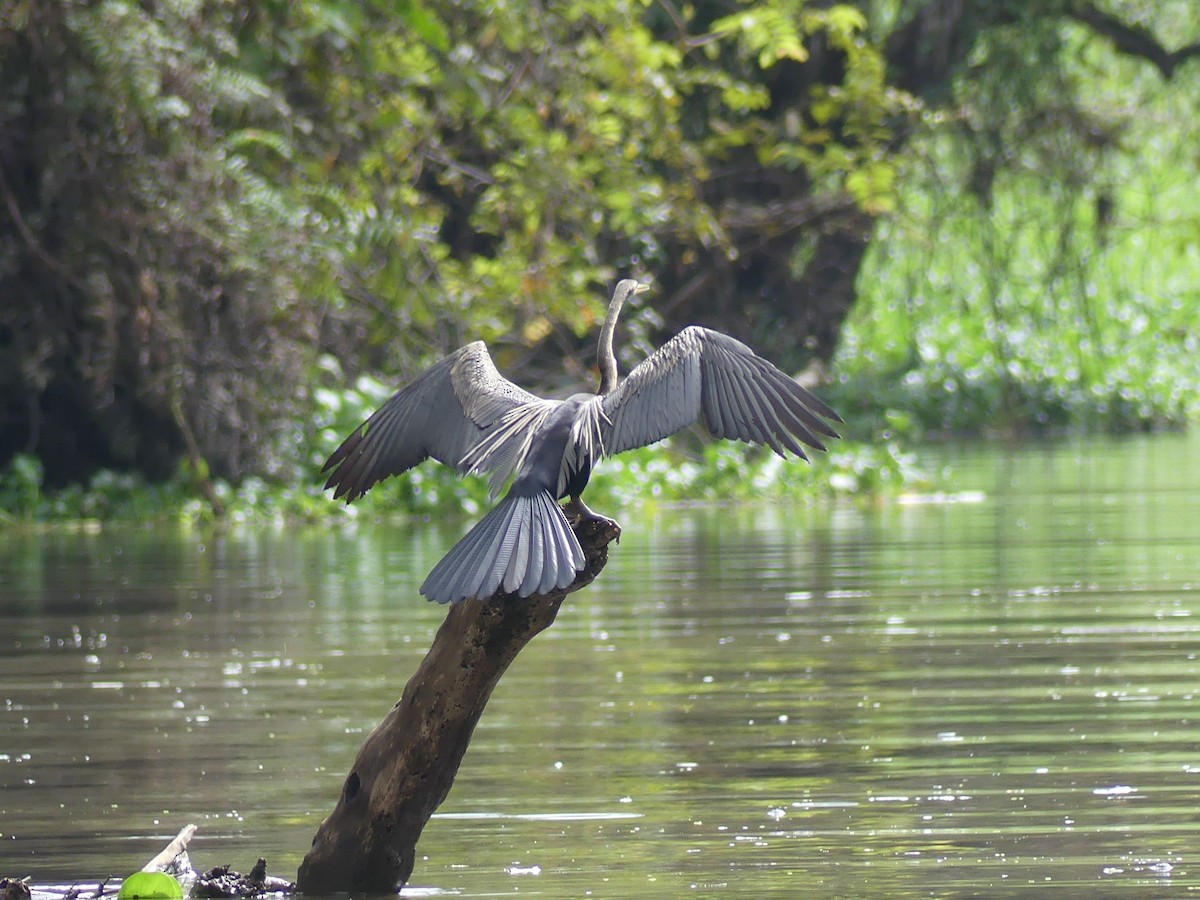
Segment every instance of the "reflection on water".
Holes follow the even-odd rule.
[[[1199,885],[1200,693],[1200,445],[1194,437],[1163,436],[1102,443],[945,450],[952,495],[904,503],[791,510],[768,506],[627,512],[625,537],[598,583],[570,598],[556,624],[523,653],[497,688],[449,799],[423,835],[414,880],[423,893],[674,896],[689,893],[867,895],[1024,894],[1032,886],[1143,895]],[[203,533],[144,529],[8,532],[0,545],[0,873],[58,882],[133,872],[189,821],[201,826],[191,854],[197,865],[248,868],[261,853],[274,874],[291,877],[365,734],[393,703],[445,612],[417,597],[416,586],[462,525],[411,524]]]

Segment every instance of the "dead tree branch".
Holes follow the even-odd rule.
[[[523,599],[505,595],[481,601],[471,600],[452,605],[424,660],[406,686],[401,699],[363,743],[332,814],[322,823],[298,872],[296,889],[305,894],[352,893],[391,893],[408,881],[414,866],[416,844],[424,825],[448,794],[475,727],[495,685],[514,658],[532,638],[552,623],[565,596],[589,584],[606,564],[608,545],[619,536],[619,528],[593,519],[575,527],[587,559],[587,567],[567,589]]]
[[[1070,16],[1110,40],[1120,52],[1145,59],[1157,68],[1166,80],[1170,80],[1180,65],[1194,57],[1200,56],[1200,42],[1195,42],[1172,51],[1165,48],[1150,30],[1140,25],[1127,22],[1096,7],[1092,2],[1078,2],[1071,7]]]

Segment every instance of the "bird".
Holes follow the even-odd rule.
[[[612,343],[617,319],[627,299],[650,289],[648,283],[629,278],[617,282],[598,339],[597,358],[600,380],[597,393],[576,393],[563,399],[544,399],[502,377],[482,340],[469,343],[441,359],[392,396],[350,434],[330,456],[322,469],[335,498],[351,503],[383,479],[403,473],[431,457],[463,474],[488,475],[492,500],[509,483],[507,493],[436,564],[419,588],[422,596],[442,604],[506,594],[522,597],[568,588],[585,566],[584,553],[570,523],[589,518],[611,521],[589,509],[581,497],[596,464],[604,457],[652,444],[700,421],[712,437],[765,445],[784,458],[789,452],[807,460],[803,445],[825,451],[821,437],[839,437],[831,423],[844,421],[829,406],[742,342],[726,334],[697,325],[685,327],[620,380]]]

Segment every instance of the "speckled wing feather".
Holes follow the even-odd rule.
[[[561,405],[561,400],[534,400],[512,409],[500,416],[484,430],[457,464],[461,472],[476,474],[490,472],[489,483],[490,494],[494,498],[504,483],[523,463],[535,436],[548,416]]]
[[[652,443],[701,421],[713,437],[765,444],[784,457],[788,451],[806,459],[802,444],[821,450],[825,449],[817,434],[836,438],[837,434],[825,419],[841,422],[840,416],[794,380],[739,341],[721,333],[694,326],[684,330],[634,369],[615,391],[602,399],[606,420],[601,427],[606,456]]]
[[[344,498],[348,503],[358,498],[379,481],[404,472],[430,457],[457,468],[470,449],[505,415],[521,405],[543,402],[499,374],[483,342],[473,342],[448,355],[399,391],[361,425],[333,453],[321,471],[331,473],[325,487],[334,489],[334,498]]]

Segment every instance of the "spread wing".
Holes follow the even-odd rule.
[[[349,504],[381,480],[402,473],[430,457],[464,471],[463,458],[488,431],[513,410],[532,404],[540,406],[546,402],[505,379],[497,370],[484,344],[477,341],[465,346],[439,361],[394,395],[347,438],[325,463],[321,473],[331,472],[324,488],[334,488],[334,499],[344,497]]]
[[[634,369],[620,386],[601,401],[608,421],[601,426],[606,456],[649,444],[701,421],[713,437],[765,444],[784,457],[788,451],[807,459],[801,443],[824,451],[824,446],[817,436],[838,437],[826,420],[843,421],[834,411],[790,377],[737,340],[719,332],[693,326],[679,333]]]

